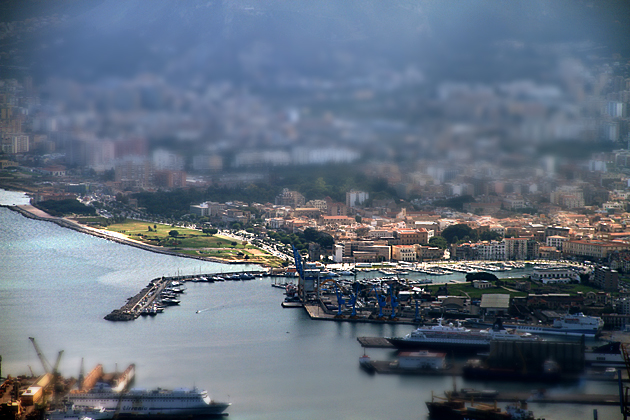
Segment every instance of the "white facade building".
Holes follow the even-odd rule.
[[[558,266],[559,267],[535,267],[531,275],[532,280],[542,282],[543,284],[556,283],[568,283],[574,280],[580,281],[580,276],[576,271],[570,268]]]

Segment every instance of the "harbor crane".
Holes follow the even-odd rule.
[[[389,286],[390,298],[390,303],[392,310],[392,311],[390,318],[395,320],[396,316],[396,308],[398,305],[398,299],[394,294],[394,288],[391,283]]]
[[[360,286],[360,282],[355,282],[355,289],[354,294],[350,294],[350,298],[349,303],[352,307],[351,318],[356,318],[356,304],[358,296]]]
[[[36,353],[42,364],[45,373],[50,373],[50,365],[36,342],[34,337],[29,337],[29,339],[32,343],[35,349]]]
[[[58,384],[60,376],[58,370],[60,363],[61,358],[65,350],[60,350],[54,365],[52,367],[45,357],[43,353],[37,343],[33,337],[29,337],[43,366],[45,373],[52,375],[52,384],[54,399],[53,404],[56,406],[58,402],[58,398],[60,394],[59,384]]]
[[[385,297],[379,294],[375,286],[373,286],[373,290],[376,296],[378,305],[379,307],[379,314],[378,318],[382,318],[383,316],[383,309],[386,305],[387,304],[386,299]]]
[[[333,284],[335,293],[337,298],[338,310],[336,317],[342,317],[342,307],[346,306],[346,303],[340,290],[338,286],[336,281],[332,279],[327,279],[320,284],[320,289],[325,283],[332,282]]]

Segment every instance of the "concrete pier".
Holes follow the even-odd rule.
[[[151,280],[147,286],[134,296],[129,298],[127,302],[120,308],[114,310],[103,318],[110,321],[131,321],[139,317],[144,309],[151,307],[159,297],[161,292],[166,288],[174,281],[184,282],[193,281],[198,281],[202,277],[209,279],[214,277],[219,276],[224,280],[235,280],[228,277],[243,274],[242,272],[232,272],[228,273],[214,273],[202,274],[194,276],[180,276],[162,277]],[[202,282],[211,282],[209,281],[199,281]]]

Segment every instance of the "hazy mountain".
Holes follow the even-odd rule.
[[[569,0],[508,2],[502,1],[461,2],[457,1],[365,0],[350,2],[331,0],[271,0],[267,1],[237,0],[183,1],[161,0],[119,0],[79,1],[9,0],[0,3],[0,17],[4,22],[56,15],[59,20],[21,35],[15,42],[28,52],[21,62],[39,76],[57,75],[91,79],[106,76],[126,76],[144,71],[158,72],[173,77],[185,77],[191,73],[202,73],[210,76],[263,81],[282,73],[330,76],[358,73],[376,68],[383,63],[407,64],[414,63],[438,73],[473,74],[479,75],[496,65],[496,46],[509,41],[520,47],[538,43],[589,41],[609,46],[605,53],[628,51],[627,30],[630,24],[628,3],[620,0],[592,1]],[[528,63],[526,59],[518,66],[512,65],[511,72]]]

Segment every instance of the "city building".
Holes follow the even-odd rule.
[[[369,194],[367,192],[352,190],[347,192],[346,193],[346,206],[350,208],[359,207],[369,198]]]
[[[303,195],[296,191],[291,191],[285,187],[282,192],[275,198],[275,204],[283,206],[290,206],[294,208],[304,207],[305,203],[305,199]]]
[[[413,262],[417,261],[416,245],[392,245],[391,249],[392,253],[392,259],[396,261],[400,261]]]
[[[535,281],[538,281],[544,284],[555,283],[569,283],[572,281],[580,281],[580,277],[577,272],[569,267],[561,266],[545,266],[543,267],[536,267],[532,270],[531,279]]]
[[[599,260],[605,260],[613,252],[626,250],[630,249],[630,244],[620,242],[592,240],[570,240],[562,242],[562,252],[567,257],[575,257]]]
[[[604,291],[611,292],[615,292],[619,290],[619,273],[615,270],[613,270],[608,267],[597,267],[594,271],[593,275],[592,282],[596,287]]]

